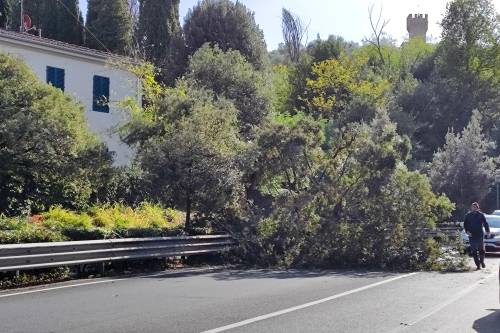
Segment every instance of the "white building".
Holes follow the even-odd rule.
[[[133,153],[128,146],[121,142],[114,129],[127,118],[127,113],[117,107],[117,103],[127,97],[132,97],[139,100],[139,83],[137,77],[127,71],[108,65],[114,61],[122,61],[127,59],[116,55],[65,43],[24,33],[19,33],[0,29],[0,52],[13,55],[26,62],[42,81],[52,84],[75,98],[84,105],[89,126],[108,146],[110,150],[115,152],[115,163],[119,165],[127,164],[133,158]],[[110,102],[103,104],[101,101],[106,99]]]

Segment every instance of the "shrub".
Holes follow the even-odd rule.
[[[55,230],[66,229],[72,228],[75,229],[88,229],[92,228],[92,219],[88,214],[84,213],[79,214],[62,208],[61,206],[54,206],[49,209],[49,211],[42,214],[43,218],[43,223],[47,228]]]
[[[103,171],[111,167],[111,155],[107,150],[88,129],[82,106],[58,89],[39,81],[26,65],[17,59],[0,53],[0,128],[1,147],[0,152],[0,211],[11,216],[35,213],[46,210],[51,206],[59,204],[80,209],[85,207],[95,189],[96,180]]]
[[[65,209],[59,206],[52,207],[46,212],[32,218],[20,217],[11,218],[0,215],[0,243],[18,243],[45,242],[69,240],[83,240],[134,237],[154,237],[175,235],[183,231],[184,213],[171,209],[165,209],[157,205],[142,202],[136,209],[120,204],[91,207],[88,212],[76,212]]]
[[[43,225],[39,224],[30,223],[27,218],[8,218],[0,216],[0,244],[21,243],[28,243],[49,242],[60,241],[64,240],[63,235],[59,232],[45,228]]]

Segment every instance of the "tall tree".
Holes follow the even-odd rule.
[[[500,75],[498,52],[500,51],[500,42],[499,17],[495,14],[495,9],[491,0],[455,0],[448,4],[445,16],[441,24],[443,29],[442,34],[441,61],[444,66],[451,66],[454,73],[474,72],[490,77],[494,77]]]
[[[303,49],[302,41],[307,32],[307,28],[306,26],[299,17],[283,7],[282,12],[282,32],[288,54],[291,61],[295,63],[298,62],[301,55],[302,47]]]
[[[108,51],[124,55],[129,54],[131,50],[132,42],[132,21],[129,9],[129,4],[127,0],[89,0],[86,24],[88,31],[92,32],[85,35],[85,44],[89,47],[101,50]]]
[[[79,0],[59,0],[58,5],[57,30],[56,39],[65,42],[78,45],[83,45],[83,40],[84,26],[83,17],[81,12],[79,8]]]
[[[259,126],[267,115],[269,107],[269,103],[266,91],[266,82],[261,72],[255,70],[252,65],[245,61],[244,57],[237,51],[233,50],[224,52],[217,46],[213,48],[206,44],[195,53],[191,58],[186,77],[191,78],[198,85],[206,89],[212,90],[216,96],[222,96],[233,102],[238,112],[238,123],[242,134],[249,137],[253,129]]]
[[[257,69],[263,69],[269,61],[263,33],[255,21],[253,12],[249,10],[240,2],[233,3],[231,0],[203,0],[191,10],[189,11],[185,20],[184,28],[184,32],[189,55],[194,54],[200,47],[206,43],[217,44],[224,52],[230,49],[237,50]]]
[[[11,5],[9,0],[0,0],[0,28],[6,29],[10,21],[11,17]]]
[[[435,191],[446,194],[450,199],[456,203],[457,210],[455,214],[455,218],[461,218],[465,213],[467,208],[472,201],[481,201],[487,194],[494,178],[495,166],[495,160],[488,155],[495,145],[492,141],[489,140],[483,132],[481,125],[481,116],[479,112],[475,111],[467,127],[460,133],[449,132],[446,136],[446,143],[434,156],[429,172],[432,185]]]
[[[307,50],[308,54],[312,57],[312,62],[319,62],[330,59],[338,59],[343,52],[347,53],[351,53],[355,49],[359,47],[356,43],[352,42],[348,42],[344,40],[341,36],[330,35],[326,40],[323,40],[318,37],[317,39],[313,41],[307,46]]]
[[[160,77],[171,84],[181,73],[184,69],[184,44],[181,27],[179,19],[179,6],[180,0],[165,0],[161,1],[153,0],[140,0],[140,10],[138,32],[140,46],[146,59],[154,64],[160,71]]]
[[[83,17],[79,8],[79,0],[50,0],[42,1],[24,0],[23,12],[30,17],[32,21],[32,25],[38,30],[40,30],[43,37],[78,45],[83,45]],[[11,28],[17,30],[20,24],[19,18],[20,12],[19,3],[15,1],[15,6],[13,13]],[[32,33],[38,33],[38,31],[33,30]]]

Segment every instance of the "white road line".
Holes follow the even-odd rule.
[[[122,277],[114,279],[108,279],[96,281],[80,283],[54,287],[39,289],[28,290],[19,292],[4,294],[0,294],[0,299],[10,297],[28,294],[45,292],[50,291],[71,288],[92,285],[110,283],[127,280],[135,278],[146,278],[158,276],[165,276],[178,274],[189,273],[209,272],[221,268],[202,268],[200,269],[183,270],[168,272],[163,272],[145,275],[137,275],[129,277]]]
[[[275,317],[292,312],[296,311],[330,301],[353,294],[385,284],[401,279],[412,276],[419,273],[410,273],[407,274],[388,279],[375,283],[334,295],[321,299],[285,309],[245,320],[232,324],[216,328],[201,332],[202,333],[216,333],[221,332],[240,327]]]
[[[487,282],[487,280],[497,275],[494,273],[490,273],[465,289],[464,289],[449,299],[426,312],[425,312],[412,321],[404,324],[404,326],[398,328],[393,332],[400,332],[405,330],[405,328],[413,326],[418,323],[440,311],[446,307],[454,303],[471,292]]]

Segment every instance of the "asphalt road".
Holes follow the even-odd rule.
[[[267,270],[194,272],[159,274],[114,280],[104,279],[78,281],[29,289],[0,292],[0,333],[23,332],[107,332],[214,332],[376,332],[465,332],[500,333],[500,314],[498,268],[500,258],[488,258],[487,269],[477,272],[443,274],[422,272],[412,274],[356,271],[271,271]]]

